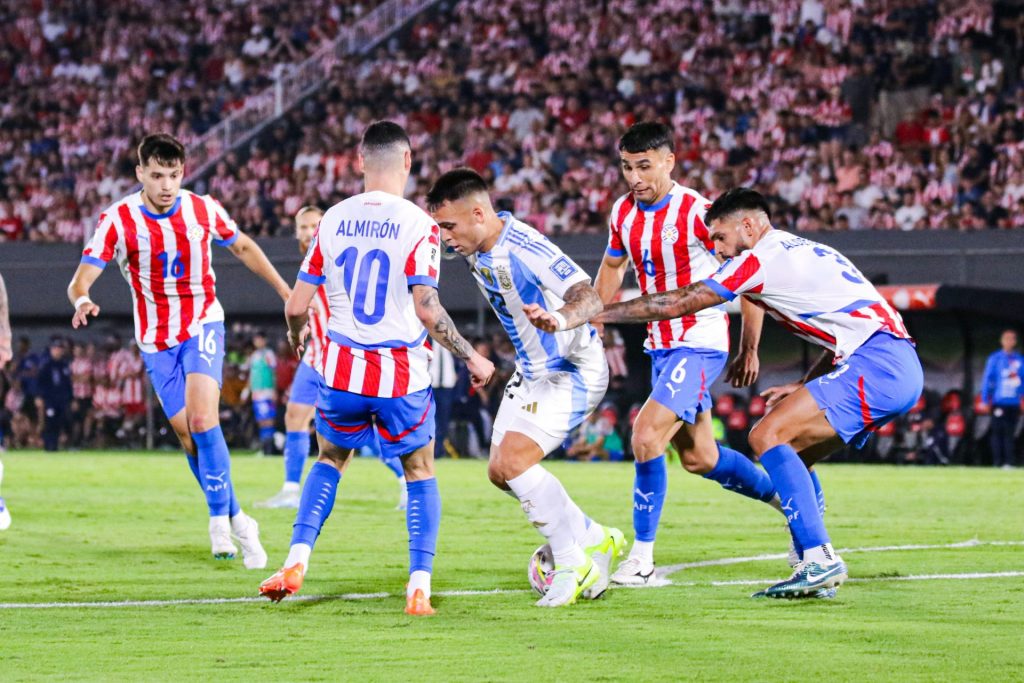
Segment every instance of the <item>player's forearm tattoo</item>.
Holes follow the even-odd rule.
[[[809,370],[801,380],[801,383],[805,384],[823,375],[832,370],[835,360],[835,353],[830,350],[825,350],[824,352]]]
[[[0,275],[0,349],[11,350],[11,342],[12,336],[9,318],[9,309],[7,292],[3,278]]]
[[[723,303],[724,299],[701,281],[677,290],[643,296],[629,301],[606,306],[603,312],[594,318],[593,322],[610,323],[644,322],[677,318]]]
[[[588,282],[580,282],[570,287],[563,296],[564,305],[559,311],[566,319],[566,328],[571,329],[583,324],[602,311],[603,303],[596,290]]]
[[[464,361],[469,359],[473,353],[472,345],[458,332],[454,323],[447,312],[441,304],[436,290],[429,288],[420,301],[420,307],[430,313],[430,322],[426,325],[428,333],[432,338],[450,351],[456,357]]]

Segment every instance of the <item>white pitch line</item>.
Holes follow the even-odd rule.
[[[266,603],[265,597],[250,597],[159,600],[24,603],[0,603],[0,609],[61,609],[86,608],[165,607],[199,605]],[[763,554],[751,556],[714,559],[666,566],[658,572],[658,581],[642,588],[653,588],[671,585],[684,586],[708,585],[713,586],[748,585],[772,583],[781,579],[771,579],[674,583],[666,577],[684,569],[727,565],[768,560],[786,559],[786,554]],[[901,551],[899,550],[951,549],[987,546],[1024,546],[1024,541],[980,541],[975,538],[950,544],[883,546],[839,549],[841,553]],[[1024,570],[983,574],[946,574],[881,577],[849,578],[847,582],[904,581],[927,580],[961,580],[995,578],[1012,578],[1024,575]],[[287,602],[352,601],[401,597],[387,592],[353,593],[335,595],[304,595],[287,598]],[[532,592],[527,589],[493,589],[489,590],[465,590],[437,591],[435,595],[447,597],[499,595]]]

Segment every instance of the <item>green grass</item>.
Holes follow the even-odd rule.
[[[1023,680],[1024,578],[910,581],[884,580],[895,575],[1024,571],[1024,546],[986,546],[845,554],[853,577],[872,580],[846,585],[835,601],[750,601],[755,586],[714,586],[710,582],[784,577],[788,570],[781,559],[684,570],[672,576],[677,585],[654,589],[610,591],[602,600],[562,610],[537,610],[529,592],[435,596],[436,618],[411,618],[402,613],[406,564],[404,515],[393,509],[398,490],[390,473],[375,461],[359,460],[344,478],[334,513],[318,543],[302,594],[328,596],[386,591],[388,598],[106,608],[0,609],[0,681],[52,679],[83,680],[635,681],[674,680]],[[271,494],[279,484],[281,460],[235,457],[234,478],[244,504],[259,520],[272,566],[258,572],[209,558],[204,504],[182,458],[160,455],[18,453],[5,455],[5,493],[15,524],[0,536],[0,603],[253,597],[259,582],[283,560],[289,540],[292,511],[251,511],[251,500]],[[963,540],[1014,541],[1024,540],[1024,473],[974,469],[922,469],[837,465],[820,469],[829,503],[827,519],[836,547],[955,543]],[[541,539],[526,523],[516,504],[488,484],[482,462],[448,461],[438,464],[444,511],[434,591],[526,589],[525,562]],[[658,544],[659,564],[784,552],[788,540],[777,512],[675,470]],[[630,530],[631,466],[552,463],[550,467],[589,515]]]

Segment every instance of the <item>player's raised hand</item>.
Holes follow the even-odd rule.
[[[759,360],[756,352],[746,351],[741,350],[729,364],[727,370],[726,381],[731,383],[731,386],[738,388],[747,387],[753,384],[757,379],[759,372]]]
[[[559,322],[553,315],[538,304],[524,304],[523,310],[531,324],[545,332],[552,333],[559,331]]]
[[[100,307],[96,304],[90,301],[85,301],[77,308],[72,320],[72,325],[73,329],[78,329],[79,327],[88,325],[88,316],[97,317],[100,311]]]
[[[771,387],[760,393],[761,396],[766,399],[766,408],[772,408],[786,397],[798,390],[804,385],[799,382],[792,383]]]
[[[495,371],[495,367],[492,362],[478,353],[474,352],[467,361],[467,367],[470,373],[472,386],[477,387],[485,385],[490,381]]]

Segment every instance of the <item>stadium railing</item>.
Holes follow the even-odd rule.
[[[333,66],[346,55],[367,53],[418,14],[439,0],[387,0],[350,26],[343,27],[333,41],[299,64],[289,67],[274,83],[259,94],[247,98],[243,107],[213,127],[187,150],[191,171],[184,182],[189,183],[213,166],[222,156],[254,136],[285,113],[294,104],[311,93],[328,78]]]

